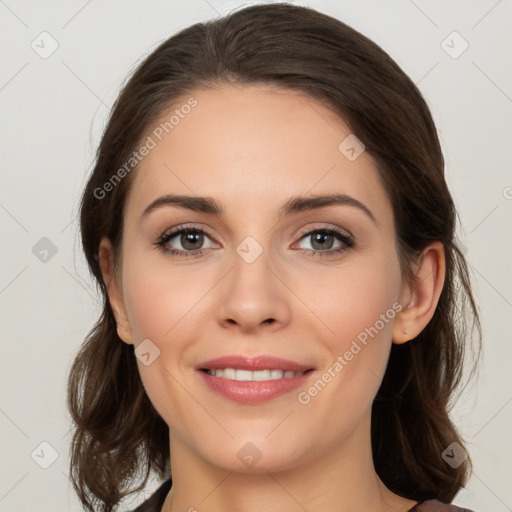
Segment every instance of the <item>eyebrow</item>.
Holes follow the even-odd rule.
[[[358,200],[346,194],[334,193],[332,194],[301,196],[293,196],[280,208],[279,215],[280,219],[284,216],[296,213],[318,209],[334,205],[350,206],[358,209],[371,219],[374,224],[378,227],[378,223],[371,210]],[[167,194],[156,199],[148,205],[142,213],[141,217],[145,217],[151,212],[162,207],[171,206],[214,215],[223,218],[225,210],[214,198],[171,194]]]

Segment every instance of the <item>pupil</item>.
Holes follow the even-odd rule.
[[[187,233],[182,235],[182,239],[181,241],[184,248],[191,249],[195,249],[198,247],[194,247],[194,243],[201,242],[202,242],[202,234],[197,232],[189,232]],[[199,247],[203,244],[199,243]]]
[[[315,248],[315,243],[325,241],[326,238],[331,238],[332,240],[332,235],[328,234],[317,233],[314,237],[313,247]],[[329,249],[330,248],[332,244],[330,246],[329,244],[321,244],[319,248],[320,249],[325,249],[326,247],[326,245],[329,245]]]

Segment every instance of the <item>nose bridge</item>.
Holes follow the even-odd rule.
[[[237,294],[240,298],[245,297],[248,302],[255,301],[259,297],[265,295],[270,296],[272,289],[275,285],[272,281],[272,274],[270,267],[272,259],[268,241],[264,241],[260,235],[261,244],[254,236],[250,235],[244,238],[235,248],[235,253],[232,260],[233,268],[231,278],[231,292]]]
[[[235,322],[245,329],[252,329],[264,322],[281,323],[287,321],[289,311],[284,291],[272,268],[273,258],[267,241],[261,240],[261,244],[254,236],[248,235],[235,248],[231,263],[232,269],[227,278],[226,286],[222,288],[222,296],[219,302],[219,322]]]

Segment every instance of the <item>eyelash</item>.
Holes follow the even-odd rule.
[[[197,256],[203,254],[206,249],[201,249],[189,251],[185,251],[180,249],[170,249],[165,246],[170,240],[180,234],[188,232],[192,232],[206,235],[213,240],[213,237],[207,231],[192,225],[173,229],[162,234],[154,245],[165,254],[171,254],[178,257],[188,257]],[[312,249],[301,249],[301,251],[312,252],[313,256],[318,257],[327,257],[335,254],[339,254],[351,249],[355,245],[354,238],[337,229],[330,227],[322,227],[313,229],[301,234],[299,241],[314,233],[321,233],[335,236],[340,241],[346,245],[336,249],[330,249],[325,251]]]

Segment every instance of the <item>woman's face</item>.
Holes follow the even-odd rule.
[[[239,471],[271,471],[293,467],[320,457],[336,457],[369,442],[371,406],[384,374],[402,300],[402,281],[396,251],[392,209],[372,159],[344,123],[321,103],[293,92],[262,87],[225,85],[213,90],[196,91],[163,115],[149,135],[154,143],[140,164],[125,205],[119,300],[114,307],[127,322],[119,332],[124,341],[135,344],[140,375],[150,400],[171,429],[171,452],[186,453],[223,469]],[[189,196],[199,207],[192,209],[170,201],[170,195]],[[339,194],[340,203],[311,202],[318,196]],[[222,208],[222,215],[204,210],[202,197]],[[234,368],[217,377],[203,371],[208,367]],[[179,121],[161,128],[177,108]],[[306,371],[302,376],[263,370]],[[197,102],[193,108],[180,108],[192,96]],[[167,236],[172,229],[185,228],[193,231]],[[234,357],[231,361],[210,362],[221,357]],[[280,358],[286,361],[264,361],[264,357]]]

